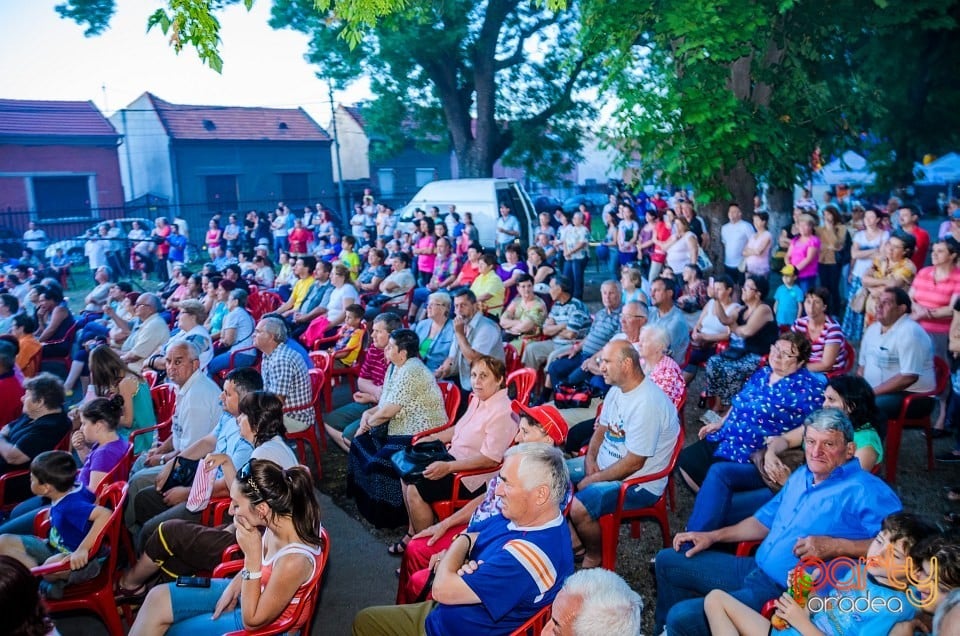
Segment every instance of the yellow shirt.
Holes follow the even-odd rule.
[[[503,309],[505,293],[505,289],[502,281],[496,271],[492,270],[484,274],[480,274],[474,281],[470,288],[478,298],[485,295],[490,295],[491,297],[482,303],[484,312],[498,317]]]
[[[298,310],[314,282],[315,279],[311,276],[305,277],[307,278],[300,279],[295,283],[292,289],[291,298],[293,302],[293,309]]]

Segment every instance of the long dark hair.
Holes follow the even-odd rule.
[[[828,382],[828,386],[834,389],[840,396],[849,412],[848,416],[855,431],[869,426],[873,426],[877,416],[874,391],[864,378],[854,375],[844,375],[831,378]]]
[[[11,631],[5,632],[13,636],[44,636],[53,629],[53,623],[46,615],[39,599],[39,580],[33,576],[28,568],[12,557],[4,555],[0,557],[0,612],[4,617],[4,622]]]
[[[104,421],[110,430],[115,430],[118,426],[123,413],[124,399],[121,395],[117,394],[110,397],[99,397],[95,398],[84,405],[81,410],[81,415],[91,422]]]
[[[303,541],[311,545],[322,545],[320,534],[321,520],[320,507],[316,498],[313,480],[308,470],[301,466],[296,466],[285,470],[272,461],[253,459],[241,469],[236,477],[241,491],[253,504],[266,503],[275,516],[291,517],[296,532]]]
[[[276,436],[285,437],[285,428],[283,422],[283,403],[277,395],[264,391],[252,391],[243,396],[240,401],[238,407],[239,412],[247,417],[250,427],[254,432],[254,447],[259,446]]]

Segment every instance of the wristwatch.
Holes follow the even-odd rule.
[[[251,572],[244,567],[240,572],[240,576],[242,580],[257,580],[261,578],[262,574],[260,571],[255,572]]]

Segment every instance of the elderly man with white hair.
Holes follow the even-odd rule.
[[[284,404],[284,424],[288,432],[296,433],[315,425],[316,420],[312,405],[312,396],[311,383],[307,367],[301,355],[287,344],[288,334],[287,327],[279,315],[271,314],[263,317],[256,326],[253,333],[253,342],[256,348],[263,353],[261,372],[264,382],[264,390],[280,396]]]
[[[573,573],[573,557],[570,536],[561,508],[567,489],[568,473],[559,449],[540,443],[525,443],[513,447],[506,452],[496,491],[501,500],[501,514],[492,516],[476,524],[473,531],[460,534],[436,564],[432,592],[434,600],[416,604],[367,608],[357,615],[353,624],[353,635],[428,635],[461,634],[508,635],[543,608],[552,603],[566,577]]]
[[[596,568],[579,571],[567,579],[552,606],[550,620],[542,632],[541,636],[640,636],[641,628],[642,598],[620,576],[608,570]]]
[[[170,338],[170,332],[167,324],[160,315],[163,305],[159,297],[154,294],[146,293],[138,297],[133,308],[135,320],[128,323],[120,318],[113,312],[109,314],[120,328],[129,327],[133,330],[121,346],[121,357],[131,370],[138,374],[141,370],[144,360]]]

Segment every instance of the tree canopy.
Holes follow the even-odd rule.
[[[568,4],[561,0],[454,0],[442,3],[414,0],[274,0],[272,26],[299,30],[311,36],[308,58],[318,66],[320,76],[342,84],[366,72],[372,79],[376,102],[364,113],[372,128],[388,141],[385,150],[412,138],[425,145],[453,143],[464,176],[487,176],[498,157],[545,177],[564,169],[563,159],[576,156],[580,131],[594,121],[595,110],[587,99],[602,78],[615,98],[612,124],[601,135],[629,161],[639,160],[647,174],[661,183],[693,183],[705,197],[733,196],[747,204],[759,177],[776,187],[790,188],[818,147],[827,158],[835,151],[853,147],[869,158],[885,185],[908,185],[919,154],[954,149],[960,140],[960,80],[954,66],[960,55],[960,0],[754,0],[578,0]],[[210,65],[219,69],[217,8],[234,0],[169,0],[150,20],[170,34],[173,46],[193,45]],[[67,0],[56,10],[86,26],[88,35],[102,31],[113,12],[114,0]]]

